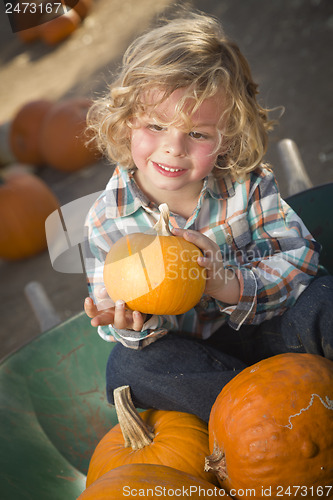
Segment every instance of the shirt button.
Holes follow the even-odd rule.
[[[233,242],[233,238],[231,234],[227,234],[226,239],[226,243],[229,245]]]

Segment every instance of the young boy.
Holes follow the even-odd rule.
[[[332,318],[333,288],[331,276],[313,280],[317,270],[319,248],[300,219],[282,199],[271,169],[262,163],[267,144],[267,133],[272,124],[268,118],[268,111],[259,105],[256,98],[257,90],[247,62],[237,46],[227,38],[216,20],[202,14],[191,14],[186,17],[173,20],[143,35],[130,45],[124,56],[122,69],[105,98],[96,102],[90,112],[89,125],[104,152],[118,164],[104,192],[90,210],[87,220],[86,266],[90,296],[85,302],[85,310],[104,339],[117,342],[110,354],[107,369],[107,395],[111,403],[114,387],[126,384],[130,385],[134,403],[139,407],[191,412],[208,421],[211,407],[223,386],[246,366],[266,357],[283,352],[310,352],[333,359],[332,341],[333,323]],[[172,231],[197,245],[204,254],[197,261],[207,272],[207,284],[203,297],[197,306],[181,316],[151,316],[127,309],[123,300],[113,304],[106,294],[103,282],[103,268],[106,255],[113,243],[125,234],[152,229],[159,214],[158,205],[167,203],[170,210]]]

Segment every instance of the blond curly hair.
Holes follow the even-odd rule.
[[[219,133],[227,147],[224,154],[218,156],[213,172],[216,176],[227,173],[240,177],[254,169],[262,160],[266,151],[268,139],[267,134],[274,123],[268,119],[268,110],[260,106],[256,98],[258,85],[253,81],[249,65],[236,43],[227,38],[218,20],[202,13],[191,12],[185,16],[170,20],[164,21],[160,25],[138,37],[128,48],[124,54],[121,69],[116,79],[112,82],[106,95],[94,102],[87,116],[88,129],[102,152],[113,162],[119,163],[124,168],[135,168],[131,154],[131,120],[142,113],[146,112],[144,96],[148,91],[156,89],[163,90],[163,97],[167,98],[176,90],[181,88],[186,90],[177,110],[184,115],[184,107],[189,98],[194,99],[193,113],[205,99],[223,93],[224,112],[219,123]]]

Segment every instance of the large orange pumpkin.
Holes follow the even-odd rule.
[[[41,165],[44,161],[43,155],[41,153],[39,145],[40,141],[40,134],[43,120],[50,109],[52,105],[52,102],[46,99],[41,99],[37,100],[31,101],[22,106],[15,115],[10,125],[9,136],[9,141],[11,150],[17,160],[23,163],[28,163],[36,165]]]
[[[95,148],[86,146],[87,138],[85,135],[87,112],[91,104],[90,100],[86,98],[72,98],[55,104],[47,114],[43,122],[40,138],[40,149],[45,160],[48,165],[56,169],[63,171],[74,171],[86,166],[96,161],[99,156]]]
[[[115,406],[119,423],[112,428],[102,439],[97,446],[90,461],[87,477],[87,487],[94,482],[106,472],[119,466],[132,463],[146,463],[170,466],[218,485],[215,475],[204,471],[205,457],[209,451],[208,440],[208,431],[207,424],[194,415],[181,412],[150,409],[139,414],[132,403],[129,386],[123,386],[114,391]]]
[[[34,175],[28,174],[16,174],[9,177],[6,182],[0,181],[0,217],[1,221],[0,240],[0,259],[17,260],[32,256],[46,249],[45,221],[50,213],[59,208],[59,204],[57,199],[50,189],[41,179]]]
[[[197,477],[192,476],[182,471],[164,465],[142,464],[128,464],[116,468],[108,472],[102,476],[85,490],[78,498],[78,500],[122,500],[125,498],[142,498],[142,497],[154,499],[161,498],[185,498],[189,497],[194,500],[205,498],[230,498],[227,494],[219,495],[220,489],[215,485]]]
[[[202,253],[196,246],[181,237],[173,236],[169,229],[169,212],[166,204],[160,205],[161,217],[155,226],[156,234],[133,233],[119,239],[111,248],[106,258],[104,269],[104,281],[107,292],[113,301],[120,299],[125,301],[130,309],[149,314],[181,314],[189,310],[197,304],[203,293],[205,286],[205,270],[197,264],[197,259]]]
[[[326,498],[333,498],[332,484],[333,476],[333,362],[317,355],[288,353],[271,357],[245,369],[223,388],[212,408],[209,423],[209,438],[212,455],[206,460],[206,470],[215,471],[222,487],[231,494],[235,493],[235,498],[245,498],[244,494],[236,494],[246,489],[255,491],[255,498],[318,498],[322,496]]]

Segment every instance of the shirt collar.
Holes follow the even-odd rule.
[[[134,179],[134,170],[128,170],[117,166],[106,188],[106,218],[112,218],[125,217],[131,215],[142,207],[148,211],[151,212],[154,205],[139,188]],[[227,199],[235,194],[234,182],[229,174],[221,179],[217,179],[213,174],[209,174],[204,180],[203,186],[199,198],[199,204],[201,204],[203,199],[208,195],[215,199]]]
[[[223,178],[217,179],[212,173],[205,178],[202,190],[202,192],[206,191],[212,198],[217,199],[225,199],[233,196],[235,193],[234,181],[232,179],[230,175],[227,175]]]

